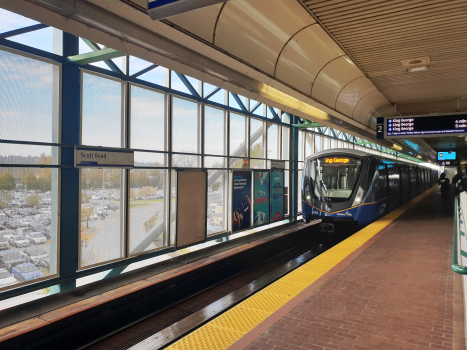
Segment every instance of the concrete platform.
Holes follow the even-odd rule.
[[[453,229],[453,203],[448,207],[442,207],[439,190],[435,187],[384,217],[263,290],[171,346],[170,349],[247,349],[251,350],[308,349],[322,350],[329,349],[465,349],[463,308],[461,277],[451,270],[452,233]]]

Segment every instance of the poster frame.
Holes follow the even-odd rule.
[[[270,181],[270,193],[269,191],[270,197],[270,223],[274,223],[279,222],[285,219],[285,213],[284,215],[285,210],[284,199],[285,177],[285,173],[284,169],[277,169],[275,168],[270,171],[270,178],[272,178],[272,173],[275,172],[282,173],[283,178],[282,185],[282,220],[274,221],[273,222],[272,207],[272,198],[271,193],[272,193],[271,189],[272,181]]]
[[[248,230],[252,229],[254,226],[251,222],[255,219],[254,218],[253,210],[250,209],[250,225],[249,227],[234,231],[233,228],[232,220],[232,216],[234,205],[233,201],[234,201],[233,191],[234,181],[234,173],[237,172],[249,172],[250,174],[251,187],[250,192],[250,206],[254,205],[254,203],[251,203],[254,192],[253,189],[253,170],[251,169],[236,168],[238,169],[232,169],[231,172],[231,183],[229,187],[230,187],[230,199],[229,222],[229,231],[233,234],[239,233]]]
[[[252,178],[253,176],[252,183],[252,191],[253,201],[254,203],[255,186],[254,181],[255,183],[254,177],[254,173],[257,172],[268,172],[269,174],[269,179],[271,175],[271,169],[251,169],[252,171]],[[255,226],[254,223],[254,214],[256,205],[257,204],[253,203],[252,219],[252,223],[251,227],[254,228],[263,227],[261,226],[267,225],[272,223],[271,221]],[[268,211],[270,212],[271,197],[270,194],[270,185],[268,191],[269,192],[269,196]]]

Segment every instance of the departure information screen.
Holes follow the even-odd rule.
[[[417,117],[411,117],[389,118],[386,119],[386,137],[416,137],[421,136],[426,137],[431,135],[438,136],[441,134],[452,134],[467,133],[467,115],[463,114],[457,114],[455,115],[429,116]]]
[[[445,151],[447,152],[438,152],[438,160],[456,160],[456,152],[454,151],[449,152]]]

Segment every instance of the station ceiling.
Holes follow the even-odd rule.
[[[398,1],[364,1],[314,0],[303,2],[313,15],[346,51],[350,56],[391,103],[397,103],[397,109],[403,115],[414,115],[434,113],[448,113],[467,110],[467,0],[454,1],[440,0],[428,1],[424,0]],[[414,60],[425,57],[429,58],[428,70],[410,73],[401,65],[401,60]],[[456,103],[460,96],[459,107]]]
[[[143,8],[145,0],[61,0],[1,0],[1,6],[55,27],[159,64],[229,90],[303,116],[304,110],[293,109],[285,95],[325,112],[329,117],[322,120],[312,114],[308,119],[375,141],[375,118],[382,116],[446,113],[467,111],[467,17],[467,1],[425,0],[364,1],[360,0],[232,0],[159,21],[152,21]],[[419,153],[434,161],[434,150],[439,150],[442,143],[431,139],[412,139],[419,147]],[[412,72],[407,71],[419,58],[427,66],[427,70]],[[406,151],[411,150],[403,140],[396,140]],[[382,145],[391,146],[393,142],[384,141]],[[409,67],[403,65],[401,59],[409,63]]]
[[[345,51],[390,102],[395,105],[399,115],[423,115],[435,113],[467,112],[467,0],[452,1],[442,0],[383,1],[379,0],[369,1],[352,0],[348,1],[332,0],[319,0],[301,1],[305,5],[312,15]],[[457,150],[462,161],[467,160],[467,149],[464,136],[431,138],[424,139],[435,151]],[[428,57],[427,71],[408,72],[401,62],[415,60]]]

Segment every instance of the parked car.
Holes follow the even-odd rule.
[[[25,259],[26,262],[35,264],[36,265],[41,259],[49,257],[47,253],[41,249],[36,247],[30,247],[24,249],[21,254],[22,254]]]
[[[28,247],[30,243],[26,236],[22,235],[13,235],[8,240],[10,245],[19,248],[24,247]]]
[[[109,210],[113,210],[114,211],[118,209],[118,205],[116,204],[110,203],[112,204],[108,204],[108,208]]]
[[[2,236],[0,236],[0,250],[10,249],[9,248],[9,246],[8,239]]]
[[[42,231],[42,233],[48,241],[48,239],[51,239],[51,235],[49,230],[45,229]]]
[[[35,244],[39,244],[46,243],[47,239],[41,232],[33,232],[26,235],[26,237],[30,243]]]
[[[47,258],[40,259],[36,266],[48,270],[46,271],[50,272],[50,259],[48,256]]]
[[[98,220],[99,219],[98,215],[94,214],[92,215],[91,215],[89,219],[92,220]]]
[[[24,258],[20,253],[15,250],[9,249],[11,250],[8,250],[0,251],[0,266],[5,269],[9,270],[11,272],[13,267],[19,264],[25,263],[25,259]]]
[[[5,236],[3,237],[10,238],[8,237],[15,234],[15,230],[7,230],[9,229],[0,231],[0,236]]]
[[[29,263],[22,263],[24,264],[15,265],[17,266],[13,267],[12,272],[15,278],[21,281],[29,281],[40,278],[41,274],[39,268],[34,265],[35,264]]]
[[[17,280],[13,277],[15,276],[11,275],[9,271],[5,269],[0,268],[0,288],[3,287],[17,283]]]

